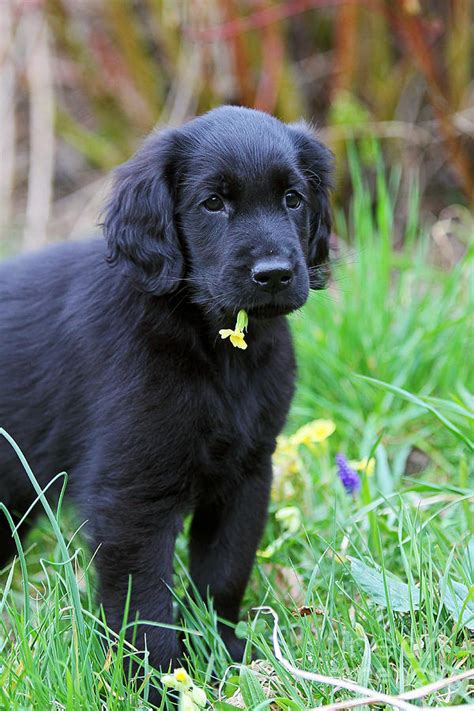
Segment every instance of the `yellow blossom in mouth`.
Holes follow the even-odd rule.
[[[233,346],[244,350],[247,348],[247,344],[245,341],[245,337],[243,333],[235,330],[229,329],[222,329],[218,332],[222,339],[229,337],[231,342]]]
[[[229,338],[233,346],[240,349],[245,350],[248,345],[245,341],[245,336],[244,331],[247,331],[248,321],[248,316],[246,310],[240,310],[238,313],[236,323],[234,329],[222,329],[218,331],[222,339]]]
[[[357,471],[365,472],[369,476],[373,475],[375,467],[375,460],[372,456],[370,459],[366,457],[359,460],[353,460],[349,461],[349,466]]]
[[[299,428],[295,434],[291,436],[290,440],[292,444],[297,446],[302,444],[309,446],[315,443],[319,443],[324,441],[332,435],[336,428],[335,424],[332,420],[317,419]]]

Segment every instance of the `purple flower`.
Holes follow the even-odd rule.
[[[354,495],[360,487],[360,478],[356,471],[351,468],[346,458],[342,453],[338,453],[335,458],[338,471],[338,475],[347,493]]]

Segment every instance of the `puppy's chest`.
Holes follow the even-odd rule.
[[[209,380],[205,389],[199,395],[197,428],[194,433],[195,441],[196,473],[202,482],[211,478],[216,485],[220,480],[239,475],[248,455],[273,437],[278,429],[277,418],[271,418],[272,401],[279,398],[279,394],[272,391],[262,374],[244,372],[237,373],[227,372],[216,374],[215,378]]]
[[[238,382],[224,381],[210,385],[201,399],[199,422],[199,431],[203,456],[219,460],[232,450],[237,453],[242,453],[252,446],[256,434],[255,430],[257,426],[264,407],[264,399],[262,390],[253,388],[251,383],[240,378]]]

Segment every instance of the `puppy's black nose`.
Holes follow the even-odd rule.
[[[288,260],[282,259],[258,260],[251,271],[251,276],[254,283],[263,290],[271,293],[275,293],[281,291],[289,286],[293,279],[293,269],[291,264]]]

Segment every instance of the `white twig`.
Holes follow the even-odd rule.
[[[445,687],[451,684],[465,679],[474,678],[474,669],[468,669],[458,674],[437,681],[419,688],[400,694],[401,698],[408,699],[416,699],[427,695]],[[463,706],[464,709],[473,708],[472,704]]]
[[[255,609],[266,614],[271,614],[274,620],[272,638],[275,658],[294,676],[338,688],[343,688],[361,695],[362,698],[352,699],[318,707],[318,710],[334,711],[341,709],[351,708],[367,704],[382,703],[401,709],[416,709],[420,711],[420,707],[409,704],[407,700],[420,698],[451,684],[465,679],[474,678],[474,669],[470,669],[451,677],[443,679],[397,696],[388,695],[359,685],[349,680],[323,675],[313,672],[305,671],[293,666],[282,654],[278,637],[279,630],[279,619],[277,614],[270,606],[262,606]],[[450,708],[466,711],[474,709],[474,705],[467,704],[462,706]]]
[[[470,669],[461,673],[418,688],[401,694],[395,698],[406,700],[411,700],[420,698],[428,695],[453,683],[474,677],[474,670]],[[352,708],[363,705],[380,702],[380,697],[374,694],[372,698],[360,698],[342,701],[318,707],[318,711],[323,708],[326,711],[335,711],[338,709],[343,709]],[[474,708],[474,704],[467,704],[460,706],[452,706],[448,707],[453,711],[460,709],[467,711]],[[423,711],[424,708],[438,708],[430,706],[431,707],[417,707],[419,711]]]

